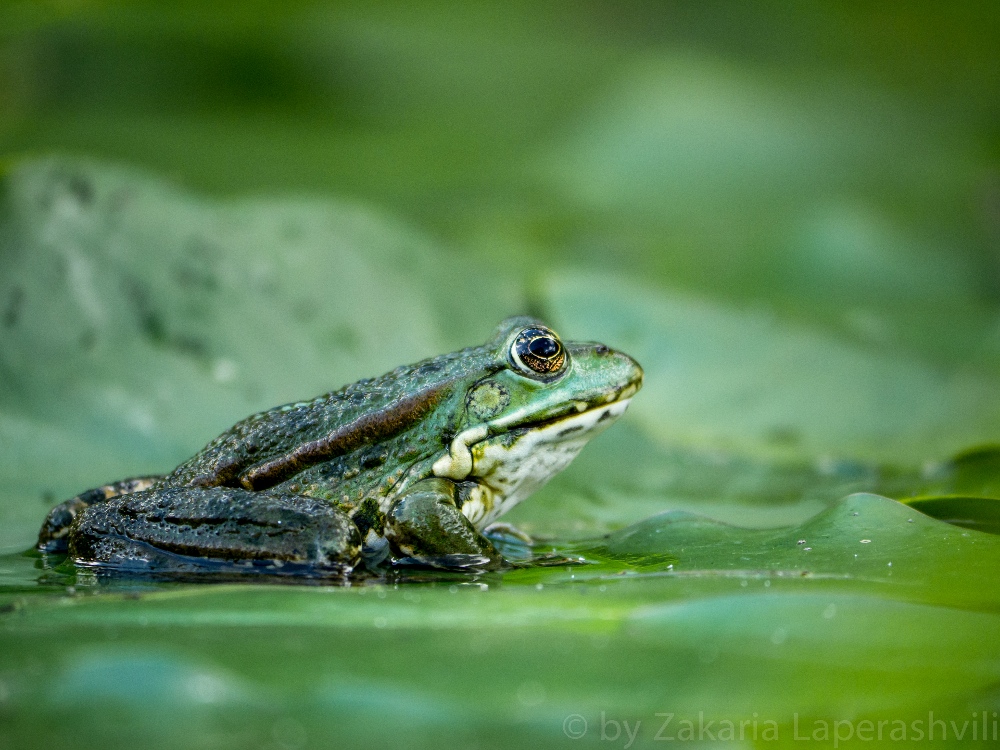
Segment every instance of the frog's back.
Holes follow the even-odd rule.
[[[161,486],[228,486],[259,490],[278,484],[308,467],[343,455],[370,443],[386,439],[431,415],[442,400],[449,397],[455,380],[474,367],[482,346],[444,355],[399,368],[377,378],[361,380],[311,400],[288,404],[255,414],[237,423],[164,478]]]

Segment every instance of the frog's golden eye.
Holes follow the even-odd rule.
[[[511,345],[510,356],[514,365],[525,374],[536,376],[540,375],[549,376],[559,373],[566,365],[566,352],[561,342],[553,331],[539,327],[532,327],[521,331]]]

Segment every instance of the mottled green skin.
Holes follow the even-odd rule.
[[[525,327],[542,325],[529,317],[504,320],[488,343],[398,368],[378,378],[363,380],[312,400],[279,407],[242,420],[166,476],[136,483],[140,491],[90,491],[55,508],[40,533],[39,548],[55,549],[67,539],[70,554],[82,561],[118,562],[149,558],[150,550],[225,560],[265,559],[349,568],[358,562],[362,540],[389,538],[394,558],[469,555],[497,565],[500,555],[460,511],[476,480],[463,470],[461,440],[472,434],[511,444],[534,427],[602,405],[638,388],[643,372],[633,360],[600,344],[563,342],[570,362],[557,376],[530,376],[517,369],[510,356],[512,338]],[[325,531],[307,527],[317,500],[339,518],[316,521]]]
[[[439,403],[422,419],[394,434],[309,468],[273,486],[269,491],[303,495],[326,499],[350,514],[365,511],[361,507],[366,499],[375,505],[378,533],[384,523],[383,501],[392,491],[430,475],[430,465],[465,423],[465,401],[469,385],[503,367],[489,347],[480,346],[400,367],[380,377],[362,380],[308,402],[300,402],[259,413],[239,422],[162,480],[161,487],[195,484],[198,477],[213,473],[219,465],[236,464],[247,468],[278,456],[296,445],[321,438],[340,425],[352,422],[362,416],[387,409],[403,398],[432,389],[442,388]],[[223,483],[239,487],[238,478]]]

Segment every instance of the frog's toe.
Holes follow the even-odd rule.
[[[122,568],[167,567],[183,561],[182,568],[203,563],[210,569],[215,562],[238,566],[248,572],[277,572],[288,563],[297,568],[348,570],[356,564],[362,551],[359,531],[345,513],[321,500],[297,495],[270,495],[229,488],[169,488],[135,493],[89,507],[74,521],[69,534],[69,553],[76,560]]]
[[[530,546],[534,544],[534,540],[526,533],[511,524],[504,522],[494,522],[486,527],[482,532],[484,536],[494,542],[507,543],[514,541]]]
[[[392,563],[394,567],[405,568],[423,568],[439,570],[475,572],[501,569],[508,566],[500,556],[493,556],[457,553],[458,554],[408,556],[394,559]]]

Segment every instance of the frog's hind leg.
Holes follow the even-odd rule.
[[[260,493],[225,487],[181,487],[149,490],[126,495],[87,508],[72,525],[68,538],[70,555],[78,562],[102,563],[110,567],[141,572],[261,572],[271,574],[295,572],[324,574],[348,572],[357,562],[362,548],[359,531],[347,514],[323,500],[303,496]]]
[[[130,478],[88,490],[55,506],[48,514],[41,527],[36,546],[38,550],[45,552],[64,552],[67,548],[67,537],[71,525],[77,515],[92,504],[106,501],[119,496],[145,490],[161,479],[161,476],[143,476]]]

